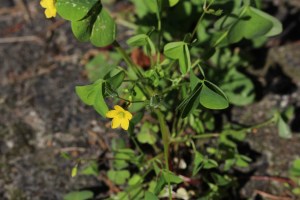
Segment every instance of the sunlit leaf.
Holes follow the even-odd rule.
[[[101,47],[106,46],[110,44],[115,40],[116,34],[116,26],[114,21],[109,14],[108,11],[103,8],[101,1],[95,0],[89,0],[85,1],[77,0],[70,0],[66,1],[62,0],[57,0],[56,4],[57,10],[60,16],[67,20],[71,21],[72,30],[75,36],[78,40],[83,42],[87,41],[91,41],[93,45]]]

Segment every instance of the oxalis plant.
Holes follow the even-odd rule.
[[[224,110],[231,105],[244,106],[253,102],[255,98],[254,86],[251,80],[239,70],[249,65],[248,61],[241,56],[240,43],[249,47],[259,47],[270,37],[277,35],[282,31],[281,23],[275,18],[260,10],[260,1],[240,0],[132,0],[136,10],[135,14],[129,13],[131,21],[121,20],[122,24],[133,30],[134,35],[121,45],[117,40],[118,31],[115,20],[100,0],[41,0],[41,6],[45,8],[46,18],[56,17],[56,11],[60,17],[70,22],[74,36],[81,42],[89,42],[98,47],[112,46],[115,51],[110,51],[111,59],[109,63],[101,54],[95,57],[87,66],[88,75],[92,83],[75,87],[76,93],[83,103],[95,109],[101,117],[111,119],[111,128],[127,133],[130,144],[118,138],[112,141],[113,160],[106,175],[113,182],[120,192],[112,193],[104,198],[129,200],[142,199],[150,200],[163,199],[225,199],[236,198],[239,187],[234,171],[249,165],[251,158],[239,152],[237,143],[244,140],[246,133],[252,129],[275,122],[280,126],[282,136],[288,137],[288,128],[280,113],[275,113],[267,121],[248,127],[241,127],[225,119]],[[91,191],[70,192],[64,199],[88,199],[94,197]],[[96,162],[91,162],[81,173],[99,176],[99,170]],[[71,175],[76,176],[78,164],[85,159],[81,159],[73,169]],[[141,56],[133,60],[133,52],[139,52]],[[142,59],[146,59],[148,63],[142,65]]]

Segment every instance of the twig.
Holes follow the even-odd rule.
[[[115,193],[119,193],[120,191],[120,189],[112,183],[113,182],[109,180],[105,173],[101,173],[99,176],[100,181],[101,180],[103,180],[104,183],[109,187],[110,191],[110,192]]]
[[[67,152],[78,151],[83,152],[87,149],[80,147],[67,147],[65,148],[57,149],[57,152],[61,153],[62,152]]]
[[[35,77],[44,75],[49,73],[56,69],[58,66],[57,64],[53,64],[46,68],[39,68],[37,72],[31,71],[33,70],[28,70],[21,74],[20,75],[16,74],[10,74],[7,79],[5,79],[1,81],[0,82],[1,85],[4,86],[20,82],[22,82]]]
[[[43,41],[40,37],[34,36],[21,36],[19,37],[10,37],[0,38],[0,44],[11,43],[28,42],[35,42],[41,45],[45,44],[44,43]]]

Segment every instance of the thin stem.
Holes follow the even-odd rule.
[[[131,139],[137,148],[139,152],[143,155],[144,155],[144,153],[136,140],[130,132],[129,130],[129,135]]]
[[[213,0],[208,4],[210,5],[206,6],[206,0],[203,6],[203,11],[199,19],[198,20],[196,25],[193,31],[191,36],[191,40],[192,40],[194,36],[197,31],[198,27],[203,19],[206,13],[206,12],[212,4],[214,1],[215,0]]]
[[[210,133],[206,134],[196,135],[192,136],[193,139],[198,139],[209,138],[213,138],[218,137],[221,135],[217,133]]]
[[[131,29],[136,30],[138,29],[138,26],[135,24],[129,22],[125,20],[121,17],[117,17],[116,19],[116,23],[123,26]]]
[[[134,101],[133,101],[123,98],[119,96],[115,97],[117,98],[127,102],[131,104],[132,103],[143,103],[146,102],[142,100]]]
[[[156,0],[157,6],[157,14],[156,12],[158,23],[157,21],[158,25],[157,23],[158,38],[158,42],[157,49],[158,47],[157,57],[157,61],[156,59],[157,65],[158,65],[160,61],[160,52],[161,40],[162,30],[161,32],[162,27],[161,16],[161,8],[162,8],[161,4],[161,0]]]
[[[169,153],[169,148],[170,132],[168,127],[167,126],[164,116],[161,112],[160,110],[156,110],[156,114],[158,118],[163,141],[164,151],[165,167],[168,172],[170,171],[169,168],[169,157],[168,159]],[[170,182],[171,181],[167,180],[168,184],[169,198],[169,200],[172,200],[172,192]]]
[[[200,63],[201,61],[202,60],[198,59],[197,60],[196,59],[192,65],[191,64],[191,69],[192,69]]]
[[[255,125],[253,125],[244,129],[244,130],[249,131],[253,129],[256,129],[266,126],[275,122],[277,117],[276,116],[275,114],[273,117],[261,123],[259,123]]]
[[[135,74],[136,77],[129,77],[132,78],[136,78],[143,79],[144,77],[143,75],[139,69],[133,62],[126,53],[125,51],[116,40],[115,42],[114,40],[113,45],[115,48],[121,55],[125,61],[128,66],[132,69]],[[138,82],[137,84],[139,88],[148,99],[153,93],[152,89],[146,85],[147,86],[141,86]]]
[[[182,143],[190,141],[192,141],[192,139],[206,139],[219,137],[221,135],[218,133],[205,133],[207,134],[195,135],[191,136],[182,138],[175,138],[170,141],[170,143]]]
[[[184,82],[186,83],[181,83],[177,85],[170,87],[160,93],[161,95],[169,92],[170,91],[171,91],[182,86],[189,84],[190,83]]]
[[[143,76],[139,69],[137,67],[132,61],[126,53],[125,51],[116,40],[115,42],[114,40],[113,45],[116,49],[121,55],[126,63],[134,72],[138,78],[142,78]]]

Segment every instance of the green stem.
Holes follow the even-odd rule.
[[[133,101],[123,98],[119,96],[115,97],[117,98],[127,102],[131,104],[132,103],[143,103],[146,101],[141,100]]]
[[[158,39],[158,43],[157,48],[158,48],[156,64],[158,65],[160,62],[160,55],[161,37],[162,33],[161,28],[162,30],[161,15],[161,0],[156,0],[157,6],[157,12],[156,12],[158,23],[157,21],[158,25],[157,23]]]
[[[206,139],[219,137],[220,134],[218,133],[206,133],[208,134],[194,135],[189,137],[179,138],[175,138],[170,141],[170,143],[183,143],[188,141],[192,141],[192,139]]]
[[[131,131],[127,131],[129,132],[129,135],[131,139],[137,148],[139,152],[143,155],[144,155],[144,152],[143,151],[134,137],[130,132]]]
[[[121,55],[128,66],[128,67],[132,69],[132,70],[135,74],[136,78],[135,76],[134,78],[144,79],[144,77],[140,70],[139,69],[132,61],[128,55],[127,55],[125,51],[116,40],[115,42],[114,40],[113,45],[115,48]],[[153,93],[152,89],[146,85],[147,86],[140,85],[138,82],[137,84],[139,88],[148,99]],[[130,78],[132,78],[131,76]]]
[[[277,117],[274,115],[273,117],[265,121],[251,126],[244,129],[244,130],[249,131],[253,129],[257,129],[263,127],[264,127],[275,122]]]
[[[186,83],[179,83],[179,84],[168,88],[161,92],[160,95],[162,95],[171,91],[177,88],[181,87],[185,85],[186,85],[190,84],[188,83],[184,82]]]
[[[168,159],[169,153],[169,149],[170,133],[169,129],[167,126],[164,115],[162,114],[160,110],[156,110],[155,112],[158,118],[159,124],[160,124],[160,128],[162,136],[163,144],[164,148],[164,152],[165,166],[167,171],[169,172],[169,157]],[[172,200],[172,192],[170,182],[171,181],[167,180],[168,184],[169,198],[169,200]]]
[[[113,45],[115,48],[121,55],[128,66],[133,70],[135,74],[138,78],[142,78],[143,76],[139,69],[137,67],[132,61],[125,51],[116,40],[115,42],[114,40]]]
[[[138,28],[139,27],[135,24],[129,22],[125,20],[120,16],[119,18],[119,15],[116,19],[116,23],[125,27],[132,29],[136,31]]]
[[[203,11],[199,19],[198,20],[196,25],[193,31],[191,36],[191,40],[192,40],[194,36],[197,31],[198,27],[203,19],[206,13],[206,12],[212,4],[214,1],[215,0],[212,0],[208,6],[206,8],[206,0],[205,3],[203,7]]]

